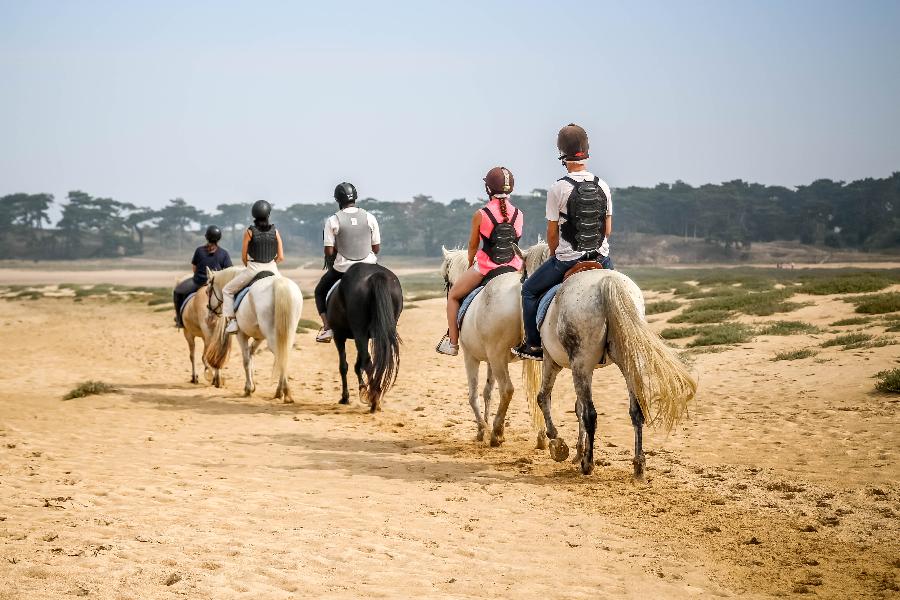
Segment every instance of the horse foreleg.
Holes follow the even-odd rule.
[[[190,383],[195,384],[199,383],[199,379],[196,372],[195,361],[195,341],[194,337],[187,334],[185,334],[188,343],[190,360],[191,366],[191,378]]]
[[[481,408],[478,396],[478,376],[481,362],[464,352],[464,359],[467,377],[468,391],[468,400],[474,414],[477,430],[475,440],[480,442],[484,440],[485,432],[487,428],[487,420],[481,416]],[[490,369],[488,366],[489,380],[490,382]],[[485,397],[485,405],[488,401],[487,395]],[[490,393],[486,386],[486,394]]]
[[[500,399],[494,421],[490,444],[495,447],[501,445],[505,440],[504,436],[506,413],[514,392],[514,387],[510,378],[508,370],[508,365],[501,365],[494,374],[497,383]]]
[[[340,404],[349,404],[349,393],[347,381],[347,376],[349,368],[346,358],[346,338],[334,337],[334,342],[338,352],[339,362],[339,369],[342,385],[341,399],[339,401]]]
[[[578,414],[580,430],[578,448],[582,473],[588,476],[592,471],[594,466],[593,457],[593,449],[597,418],[597,414],[592,401],[592,366],[588,367],[573,364],[573,381],[577,397],[576,410]]]
[[[551,416],[552,392],[557,376],[562,368],[547,356],[542,365],[542,379],[541,388],[538,394],[537,402],[543,414],[546,428],[546,436],[550,439],[549,450],[551,457],[558,462],[565,460],[569,454],[569,448],[559,434]]]
[[[644,416],[636,397],[633,392],[629,389],[629,396],[630,400],[629,411],[634,430],[634,454],[633,463],[635,480],[644,481],[645,457],[642,448],[642,430],[644,422]]]
[[[487,372],[485,384],[482,392],[484,401],[483,416],[484,429],[487,429],[487,423],[490,418],[490,411],[491,397],[495,382],[495,377],[489,361],[487,364]]]
[[[242,332],[238,332],[237,337],[241,349],[245,374],[245,382],[244,393],[245,397],[249,397],[255,390],[255,385],[253,381],[253,354],[258,344],[249,340]]]

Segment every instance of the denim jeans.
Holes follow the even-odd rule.
[[[532,275],[527,278],[522,287],[522,294],[524,325],[526,342],[529,346],[536,347],[541,346],[541,338],[536,321],[539,301],[545,292],[557,284],[562,283],[565,273],[579,262],[579,260],[561,261],[554,256],[536,270]],[[604,268],[613,269],[612,260],[607,256],[599,259]]]

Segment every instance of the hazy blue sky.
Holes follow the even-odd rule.
[[[219,203],[267,198],[282,206],[300,201],[328,201],[335,184],[344,178],[357,184],[362,195],[397,201],[425,192],[441,200],[482,195],[481,178],[490,167],[501,163],[514,171],[519,192],[550,185],[561,174],[554,143],[558,128],[571,120],[584,125],[591,135],[592,170],[615,186],[647,185],[679,179],[695,184],[740,178],[772,184],[797,185],[822,177],[848,180],[900,171],[900,2],[662,2],[658,3],[484,2],[33,2],[0,0],[0,193],[48,191],[61,199],[70,188],[155,207],[178,195],[208,209]]]

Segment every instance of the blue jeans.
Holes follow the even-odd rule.
[[[536,347],[541,346],[541,337],[536,322],[539,300],[547,290],[558,284],[562,283],[565,273],[579,262],[579,260],[561,261],[554,256],[536,270],[532,275],[527,278],[522,287],[522,294],[524,325],[526,342],[529,346]],[[606,269],[614,269],[610,257],[600,257],[599,261]]]

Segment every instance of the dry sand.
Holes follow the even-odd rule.
[[[505,446],[496,450],[474,442],[462,361],[437,356],[432,349],[442,331],[442,300],[423,301],[403,312],[401,374],[381,413],[370,416],[360,404],[340,407],[334,348],[314,343],[312,331],[300,336],[290,369],[297,404],[272,402],[271,355],[264,351],[257,362],[258,394],[243,399],[239,356],[231,356],[224,390],[190,384],[185,341],[171,326],[171,315],[134,303],[45,299],[0,303],[0,598],[313,598],[402,597],[617,598],[764,597],[809,593],[832,598],[897,597],[900,568],[898,458],[898,397],[873,393],[872,374],[898,364],[898,345],[852,352],[827,347],[813,360],[770,362],[776,350],[817,345],[823,336],[763,337],[728,351],[695,356],[702,388],[689,420],[670,435],[651,429],[645,435],[649,484],[635,485],[630,476],[632,436],[623,381],[615,367],[596,371],[594,388],[599,412],[598,467],[590,478],[534,449],[517,366],[513,367],[517,386]],[[576,428],[570,375],[562,374],[553,399],[562,434],[572,446]],[[851,306],[828,296],[788,317],[823,325],[850,314]],[[89,378],[119,385],[120,393],[61,401],[68,389]],[[304,317],[313,318],[313,305],[305,301]]]

